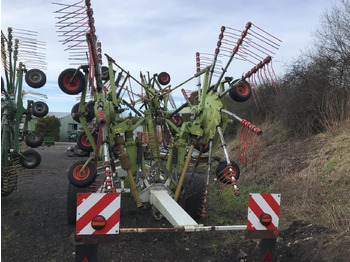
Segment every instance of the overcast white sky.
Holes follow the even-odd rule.
[[[102,43],[102,50],[114,58],[118,63],[138,78],[140,71],[153,74],[165,71],[171,75],[171,83],[173,87],[195,74],[195,55],[196,51],[213,53],[215,49],[222,24],[243,31],[245,24],[249,21],[279,38],[283,41],[279,50],[274,58],[274,67],[276,74],[282,76],[288,64],[298,57],[300,53],[310,47],[312,42],[312,34],[319,25],[321,16],[325,11],[330,9],[335,1],[325,0],[255,0],[248,1],[236,0],[136,0],[120,1],[116,0],[91,0],[94,11],[95,23],[98,38]],[[46,73],[48,80],[46,85],[39,90],[33,90],[49,95],[47,102],[52,112],[69,112],[76,102],[76,98],[65,94],[60,90],[57,84],[57,79],[60,72],[69,67],[68,53],[63,51],[64,47],[58,41],[55,25],[56,21],[54,12],[58,7],[45,0],[1,0],[1,28],[5,33],[9,27],[31,30],[39,32],[38,39],[47,42],[46,59],[48,66]],[[248,70],[240,69],[229,73],[237,78]],[[63,2],[58,0],[51,0],[55,2]],[[30,90],[29,86],[24,89]]]

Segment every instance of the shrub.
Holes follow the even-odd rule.
[[[38,121],[36,125],[35,130],[42,133],[45,136],[49,137],[54,137],[56,142],[57,141],[58,141],[60,137],[60,128],[61,124],[59,119],[57,117],[53,116],[46,116],[48,117],[38,119]]]

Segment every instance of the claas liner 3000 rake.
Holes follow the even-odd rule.
[[[1,30],[1,56],[4,73],[1,79],[1,196],[8,196],[11,192],[17,188],[17,177],[21,170],[21,166],[28,169],[32,169],[38,166],[41,161],[40,153],[33,149],[39,146],[44,142],[44,138],[42,134],[38,132],[28,130],[28,122],[34,117],[45,117],[48,113],[48,105],[42,101],[27,100],[27,107],[25,108],[23,104],[23,99],[24,95],[32,95],[46,98],[46,96],[35,92],[26,92],[22,90],[23,78],[24,78],[28,86],[37,89],[43,87],[46,82],[46,74],[40,69],[46,69],[44,48],[45,50],[45,43],[36,39],[37,33],[33,31],[9,28],[7,36]],[[25,150],[21,150],[20,142],[24,139],[27,146],[32,148]]]
[[[62,41],[74,59],[84,59],[88,53],[88,63],[77,68],[66,69],[59,75],[58,84],[62,91],[68,94],[80,94],[80,102],[72,108],[72,117],[81,123],[84,131],[78,137],[77,144],[81,149],[92,153],[87,161],[80,161],[71,166],[69,172],[68,217],[69,221],[76,224],[76,239],[85,243],[95,236],[142,232],[184,232],[230,230],[244,230],[262,233],[259,237],[271,238],[277,236],[280,194],[250,194],[248,225],[220,226],[209,226],[199,225],[194,219],[206,216],[209,186],[211,181],[222,186],[226,200],[230,201],[240,194],[237,182],[240,175],[239,165],[229,156],[224,137],[225,128],[233,119],[242,123],[237,158],[244,167],[247,163],[248,155],[256,157],[258,144],[262,131],[252,124],[227,110],[227,100],[228,94],[235,102],[244,102],[252,96],[258,107],[260,98],[257,89],[262,83],[273,85],[278,95],[280,91],[272,66],[273,51],[278,49],[281,41],[249,22],[243,31],[222,27],[214,54],[196,53],[197,72],[189,79],[174,87],[169,85],[170,77],[168,73],[164,72],[152,76],[140,74],[140,81],[134,77],[110,56],[106,54],[107,66],[102,66],[102,53],[101,44],[97,39],[92,10],[90,1],[86,0],[73,4],[55,3],[59,5],[57,31],[66,39]],[[155,218],[164,217],[172,224],[174,228],[119,228],[120,200],[121,194],[130,192],[136,205],[141,208],[150,206]],[[225,76],[230,65],[235,58],[253,64],[252,69],[239,78]],[[192,80],[197,80],[195,84],[196,88],[192,93],[182,89],[186,102],[177,108],[172,97],[172,92]],[[215,171],[215,179],[211,178],[213,157],[220,145],[226,158],[218,164]],[[203,176],[198,173],[196,168],[202,159],[207,159],[207,172]],[[135,115],[134,119],[120,117],[121,113],[129,108]]]

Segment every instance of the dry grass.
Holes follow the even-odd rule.
[[[350,123],[348,122],[337,129],[333,128],[328,132],[303,140],[290,139],[286,141],[279,136],[275,143],[271,137],[263,138],[260,148],[260,155],[257,169],[250,166],[242,170],[239,182],[240,187],[258,186],[264,191],[268,192],[275,191],[282,194],[281,213],[281,224],[282,228],[290,225],[293,221],[302,219],[315,223],[319,223],[332,228],[350,232],[350,194],[348,193],[350,186]],[[235,141],[229,145],[230,155],[235,156],[237,142]]]
[[[350,129],[343,131],[336,135],[332,135],[327,133],[317,136],[313,139],[322,147],[316,153],[307,160],[308,166],[299,172],[288,174],[289,173],[282,174],[283,178],[276,181],[277,187],[280,188],[283,198],[282,214],[284,214],[287,223],[295,219],[304,219],[313,222],[317,222],[336,229],[340,229],[350,231],[349,223],[350,211],[349,196],[348,192],[350,184],[350,136],[347,134]],[[334,129],[331,133],[334,134]]]

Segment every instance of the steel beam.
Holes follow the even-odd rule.
[[[150,202],[173,226],[196,226],[198,225],[182,208],[169,194],[166,190],[152,190],[151,193]]]

